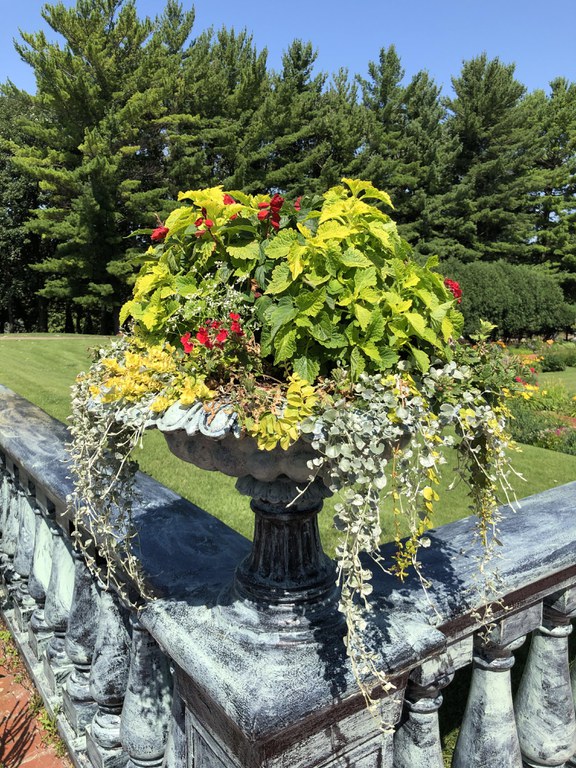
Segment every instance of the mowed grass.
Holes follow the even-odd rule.
[[[557,385],[562,384],[570,394],[576,394],[576,367],[569,367],[562,371],[544,373],[538,374],[538,384],[542,387]]]
[[[71,335],[0,335],[0,382],[38,405],[55,418],[65,422],[70,412],[70,388],[77,373],[89,367],[92,350],[106,341],[105,337]],[[145,436],[143,450],[138,450],[136,456],[143,471],[217,517],[247,537],[252,537],[253,518],[248,499],[235,492],[234,479],[215,473],[203,471],[174,457],[168,450],[159,432],[152,431]],[[517,497],[521,498],[576,479],[576,457],[529,446],[521,446],[521,451],[514,455],[515,470],[527,479],[515,478],[513,483]],[[458,482],[453,490],[446,490],[455,476],[455,458],[449,455],[440,491],[441,497],[436,518],[438,526],[469,514],[467,488]],[[334,500],[328,500],[320,517],[321,534],[326,550],[332,554],[336,541],[336,534],[332,525]],[[391,513],[384,508],[382,520],[386,538],[390,538],[394,529]]]

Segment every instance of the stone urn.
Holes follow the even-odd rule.
[[[221,598],[222,604],[228,607],[248,604],[259,613],[258,624],[265,629],[300,635],[319,625],[335,625],[327,619],[331,613],[338,624],[336,577],[334,563],[322,550],[317,518],[325,498],[331,494],[320,475],[314,476],[309,464],[317,454],[309,442],[302,438],[286,450],[278,447],[270,451],[259,450],[255,439],[241,433],[236,413],[230,405],[220,405],[209,413],[200,402],[188,408],[175,404],[153,423],[164,435],[169,448],[177,457],[202,469],[220,472],[237,478],[236,487],[239,492],[250,497],[255,519],[254,537],[251,552],[237,567],[233,583]]]

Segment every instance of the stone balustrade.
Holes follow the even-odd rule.
[[[316,540],[315,516],[319,505],[290,514],[261,503],[258,512],[273,525],[290,518],[313,550],[312,588],[306,592],[287,574],[288,590],[278,580],[283,564],[269,578],[270,562],[283,558],[282,548],[271,546],[266,568],[261,567],[263,543],[251,544],[217,520],[142,474],[138,479],[142,502],[136,513],[139,552],[146,576],[158,596],[136,611],[96,579],[72,547],[66,500],[71,488],[65,457],[66,428],[20,397],[0,385],[0,577],[3,594],[2,611],[49,711],[54,714],[75,766],[91,768],[443,768],[439,715],[454,676],[471,669],[471,683],[462,698],[459,736],[452,757],[452,768],[510,768],[576,765],[575,668],[570,672],[569,638],[576,611],[576,482],[524,500],[517,512],[508,511],[501,526],[502,550],[496,562],[501,586],[487,626],[469,518],[434,530],[421,557],[430,585],[425,595],[417,580],[400,583],[380,572],[375,578],[373,629],[369,642],[395,688],[379,695],[379,713],[391,728],[383,731],[365,707],[344,650],[342,625],[331,589],[326,588],[327,563]],[[520,682],[513,685],[511,671],[518,653],[526,660]],[[298,572],[307,572],[307,563],[297,562]]]

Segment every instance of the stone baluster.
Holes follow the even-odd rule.
[[[35,543],[31,569],[28,584],[29,595],[34,599],[36,607],[32,614],[28,629],[28,641],[31,649],[37,660],[41,659],[52,634],[45,621],[44,614],[44,608],[52,567],[52,556],[53,536],[50,527],[55,526],[54,517],[54,506],[37,487],[36,491],[35,520]]]
[[[128,683],[122,711],[120,732],[122,745],[129,756],[128,768],[160,768],[163,764],[171,710],[171,694],[172,684],[168,660],[155,641],[134,616],[131,618],[132,634],[132,643]]]
[[[4,519],[8,508],[9,496],[9,474],[6,465],[6,457],[0,453],[0,537],[2,536]]]
[[[573,659],[571,665],[571,681],[572,697],[576,709],[576,659]],[[567,764],[571,768],[576,768],[576,752],[572,758]]]
[[[184,702],[180,695],[178,679],[178,675],[174,671],[173,678],[173,688],[171,714],[168,732],[168,736],[165,753],[163,768],[185,768],[188,764],[188,750],[186,734],[186,714]]]
[[[121,768],[126,765],[128,758],[121,745],[120,732],[121,713],[127,684],[130,658],[130,640],[126,613],[122,608],[115,594],[105,590],[100,590],[100,608],[96,640],[90,673],[90,692],[98,707],[97,711],[91,723],[86,730],[86,747],[88,756],[95,768]]]
[[[44,658],[44,672],[51,688],[54,692],[58,691],[73,668],[65,650],[65,637],[72,600],[72,594],[74,582],[74,566],[70,542],[65,539],[58,525],[52,525],[51,529],[52,539],[52,563],[44,610],[44,619],[48,628],[53,634],[46,647]]]
[[[14,575],[13,562],[17,544],[18,538],[20,514],[20,507],[22,495],[22,490],[19,483],[18,472],[18,468],[9,462],[8,465],[9,470],[8,487],[8,504],[3,522],[2,539],[2,553],[0,557],[0,569],[3,583],[7,586],[14,581]]]
[[[65,651],[74,667],[66,682],[63,694],[63,711],[76,734],[83,735],[85,728],[91,721],[97,710],[97,706],[90,691],[90,670],[95,647],[98,624],[99,600],[96,584],[80,553],[73,550],[74,568],[74,586],[67,630],[65,636]]]
[[[525,635],[541,623],[541,606],[537,604],[517,613],[507,615],[489,630],[485,629],[474,638],[474,647],[472,680],[462,724],[453,757],[452,768],[522,768],[522,760],[514,716],[511,687],[510,671],[514,663],[513,651],[520,647],[525,639]]]
[[[452,665],[446,654],[440,657],[426,662],[411,673],[405,695],[403,716],[394,736],[394,768],[443,768],[444,764],[442,750],[438,718],[438,711],[442,702],[441,690],[453,679]]]
[[[18,585],[13,595],[15,601],[14,610],[16,623],[22,632],[26,631],[30,618],[35,607],[35,603],[29,592],[29,582],[35,543],[35,492],[34,485],[26,477],[21,477],[21,483],[23,491],[20,508],[19,530],[13,564],[15,572],[19,578]]]
[[[569,617],[576,615],[576,587],[550,597],[545,602],[543,620],[540,626],[533,632],[530,650],[515,702],[516,717],[524,764],[532,768],[543,766],[563,766],[576,752],[576,720],[570,678],[568,647],[568,637],[572,629]]]

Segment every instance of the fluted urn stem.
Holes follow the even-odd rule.
[[[333,563],[325,554],[322,548],[317,520],[324,498],[330,494],[322,481],[318,479],[301,488],[286,476],[271,482],[256,481],[251,475],[238,480],[237,487],[240,492],[252,497],[251,507],[256,516],[253,543],[251,553],[237,568],[235,587],[240,595],[257,603],[277,605],[285,604],[296,605],[320,603],[334,595],[335,579]]]

